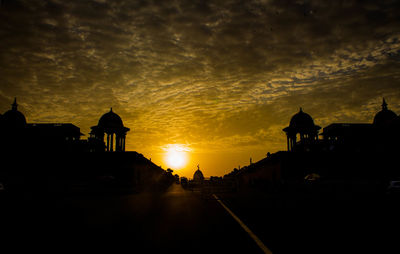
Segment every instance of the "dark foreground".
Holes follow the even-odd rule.
[[[225,202],[264,242],[274,253],[396,253],[400,251],[399,241],[400,211],[400,201],[399,196],[390,196],[366,193],[349,192],[347,196],[337,197],[334,192],[332,196],[325,197],[314,193],[282,193],[276,194],[272,197],[265,194],[252,192],[232,195],[225,195]]]
[[[259,249],[246,234],[215,200],[201,198],[198,194],[183,190],[180,185],[174,185],[165,193],[149,193],[129,195],[99,195],[66,197],[58,200],[52,200],[33,198],[31,202],[20,203],[15,201],[12,208],[7,207],[8,215],[2,218],[2,222],[7,224],[5,242],[16,241],[12,246],[16,249],[23,248],[53,251],[57,252],[64,249],[75,251],[89,250],[89,251],[110,249],[114,253],[122,252],[137,253],[261,253]]]
[[[263,253],[250,237],[218,202],[212,196],[190,191],[183,190],[180,185],[174,185],[165,193],[147,193],[127,195],[96,195],[56,197],[25,196],[13,197],[1,197],[1,226],[3,247],[10,246],[14,252],[24,250],[56,253],[65,250],[77,252],[86,251],[94,252],[98,250],[129,253]],[[343,199],[327,198],[322,202],[320,197],[305,196],[299,197],[290,197],[282,195],[272,195],[250,192],[243,192],[234,194],[222,193],[217,194],[222,200],[264,243],[274,253],[397,253],[400,249],[398,245],[400,212],[397,197],[375,197],[364,195],[355,198]]]

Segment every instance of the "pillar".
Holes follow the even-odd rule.
[[[119,151],[123,150],[122,149],[122,140],[120,135],[118,135],[117,138],[117,146],[116,150]]]
[[[120,151],[120,139],[119,135],[116,134],[116,140],[115,151]]]
[[[290,151],[289,141],[289,137],[287,134],[287,150]]]
[[[111,150],[108,148],[110,148],[109,145],[110,137],[108,133],[107,135],[107,147],[106,151],[107,151]]]
[[[293,137],[292,142],[292,150],[294,150],[297,142],[297,135],[296,133]]]
[[[125,141],[126,137],[124,136],[123,135],[122,144],[123,142],[122,147],[122,151],[125,151]]]

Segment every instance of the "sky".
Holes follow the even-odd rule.
[[[165,169],[169,166],[165,157],[172,148],[187,155],[185,167],[173,171],[182,176],[192,177],[198,163],[205,176],[221,176],[240,166],[248,166],[250,158],[255,162],[274,152],[286,149],[286,136],[282,130],[300,107],[314,118],[315,124],[325,127],[332,123],[372,123],[373,117],[381,108],[383,96],[393,112],[400,114],[400,1],[350,1],[226,0],[222,1],[188,0],[161,1],[105,0],[63,1],[2,0],[0,6],[0,114],[8,110],[15,97],[28,122],[53,122],[72,123],[78,126],[86,139],[91,126],[97,125],[98,119],[112,107],[130,130],[126,142],[127,150],[139,152]]]

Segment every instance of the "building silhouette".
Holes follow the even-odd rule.
[[[0,116],[0,130],[3,134],[0,138],[0,152],[2,156],[2,167],[0,167],[0,183],[4,185],[7,190],[13,193],[37,192],[42,194],[49,193],[96,192],[133,191],[163,189],[171,182],[164,170],[147,159],[143,155],[133,151],[125,151],[127,133],[130,129],[124,126],[121,117],[111,110],[100,117],[97,125],[91,128],[90,137],[86,140],[80,138],[85,135],[80,132],[80,128],[71,123],[28,123],[23,113],[19,112],[16,97],[10,109]]]
[[[385,126],[393,124],[393,123],[398,117],[394,112],[388,109],[388,105],[383,97],[383,102],[381,106],[382,106],[382,110],[378,112],[375,116],[373,120],[373,125],[379,127]]]
[[[204,176],[202,172],[199,167],[199,165],[197,165],[197,169],[194,174],[193,179],[194,183],[199,184],[203,183],[204,180]]]
[[[101,151],[113,152],[114,151],[121,152],[125,151],[125,147],[126,135],[130,128],[124,127],[123,122],[119,115],[113,112],[111,107],[110,112],[104,114],[98,121],[98,125],[91,127],[92,131],[91,131],[89,140],[95,144],[95,150],[99,149]],[[106,134],[106,144],[104,140]]]
[[[322,134],[324,142],[324,148],[332,151],[361,152],[367,153],[371,151],[378,154],[385,153],[391,153],[399,149],[398,145],[399,139],[399,132],[400,128],[399,121],[399,117],[392,111],[388,109],[388,105],[384,98],[381,111],[377,112],[373,119],[372,123],[334,123],[324,128]]]
[[[98,125],[91,127],[90,137],[85,141],[80,138],[85,135],[80,132],[80,128],[71,123],[27,123],[25,116],[18,109],[17,99],[15,98],[10,110],[0,116],[0,130],[8,135],[3,135],[2,140],[3,144],[1,148],[3,152],[18,151],[44,151],[53,152],[57,151],[68,152],[80,152],[84,151],[97,152],[101,152],[105,151],[110,152],[124,152],[126,144],[126,134],[130,129],[124,126],[121,117],[111,110],[100,117]]]
[[[291,118],[289,126],[283,129],[287,136],[287,147],[288,151],[292,151],[300,149],[307,150],[311,148],[315,144],[318,139],[318,132],[322,127],[315,125],[312,117],[308,114],[302,111],[302,108],[300,108],[300,111]]]
[[[351,183],[355,184],[368,183],[370,188],[379,188],[376,186],[382,186],[390,180],[400,178],[400,170],[398,170],[398,161],[397,157],[400,152],[400,116],[389,109],[384,98],[380,109],[369,123],[333,123],[327,126],[319,133],[321,127],[314,124],[314,119],[301,109],[290,119],[289,126],[283,129],[287,137],[287,150],[274,153],[261,160],[225,175],[224,179],[230,180],[234,179],[239,186],[263,188],[267,189],[285,183],[304,183],[312,175],[319,175],[318,181],[337,182],[341,186],[345,183]]]
[[[26,134],[26,127],[27,125],[25,116],[18,110],[18,106],[17,102],[15,98],[10,110],[6,111],[4,114],[0,116],[0,130],[2,134],[1,137],[1,143],[0,150],[1,152],[10,151],[14,151],[20,147],[25,140]]]
[[[15,98],[11,108],[0,117],[0,129],[2,132],[7,134],[2,136],[2,143],[1,150],[3,153],[31,151],[53,152],[57,151],[62,152],[71,152],[83,149],[80,137],[84,135],[80,132],[80,128],[70,123],[27,123],[25,116],[18,109],[17,99]]]
[[[85,143],[79,138],[85,134],[80,133],[80,128],[70,123],[28,123],[26,127],[26,144],[29,149],[39,149],[43,151],[57,151],[72,152],[84,149]]]
[[[314,120],[310,115],[306,113],[300,108],[300,111],[291,118],[289,126],[283,129],[287,136],[287,151],[317,151],[326,150],[335,151],[340,150],[350,152],[358,152],[367,151],[381,152],[385,151],[390,152],[397,147],[399,128],[399,116],[389,109],[384,98],[381,111],[377,112],[371,123],[333,123],[324,128],[322,133],[319,135],[320,126],[314,124]],[[317,138],[321,135],[322,139]]]
[[[15,97],[11,109],[7,111],[2,115],[1,119],[1,123],[2,127],[8,131],[9,131],[13,132],[22,130],[26,125],[26,119],[24,115],[19,111],[18,110],[18,105]]]

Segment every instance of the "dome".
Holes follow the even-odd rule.
[[[389,110],[383,110],[379,112],[375,115],[373,122],[374,125],[380,125],[389,123],[394,120],[397,116],[393,111]]]
[[[12,109],[4,113],[1,118],[2,118],[2,125],[3,123],[5,127],[10,128],[14,128],[12,129],[19,128],[24,128],[26,125],[26,119],[24,115],[20,112],[17,109],[18,104],[16,102],[16,97],[12,105]]]
[[[104,128],[121,128],[123,127],[123,123],[121,117],[116,114],[112,111],[112,107],[109,112],[105,114],[99,119],[98,126]]]
[[[387,108],[387,104],[385,101],[385,99],[383,99],[382,108],[382,110],[377,113],[374,118],[373,123],[375,125],[379,125],[379,126],[387,124],[393,121],[397,118],[397,115],[392,111]]]
[[[195,171],[193,178],[194,181],[203,181],[204,179],[203,173],[199,170],[201,169],[199,169]]]
[[[300,111],[291,118],[289,127],[295,129],[311,129],[315,128],[314,122],[312,118],[309,114],[303,112],[301,107],[300,110]]]

